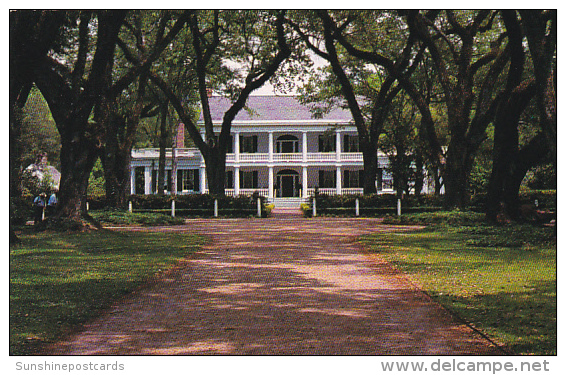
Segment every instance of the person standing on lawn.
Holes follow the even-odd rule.
[[[57,192],[57,190],[55,189],[50,196],[50,197],[47,204],[47,214],[48,216],[52,216],[55,212],[56,207],[58,202],[56,194]]]
[[[44,210],[46,205],[46,194],[44,193],[40,193],[34,200],[34,224],[38,224],[42,222],[44,214]]]

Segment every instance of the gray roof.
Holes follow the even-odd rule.
[[[236,116],[235,121],[247,121],[251,120],[258,121],[283,121],[312,120],[314,117],[309,107],[301,104],[295,96],[250,96],[245,107]],[[218,96],[209,97],[210,103],[212,121],[222,121],[224,115],[231,105],[231,101],[226,98]],[[337,121],[351,121],[351,115],[348,109],[334,108],[328,114],[324,114],[322,118],[326,120]]]

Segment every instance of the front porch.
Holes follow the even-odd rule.
[[[354,165],[344,166],[322,165],[320,166],[269,166],[265,167],[243,166],[233,166],[227,167],[226,176],[226,195],[236,196],[257,193],[271,200],[278,198],[301,198],[306,199],[317,191],[323,194],[335,195],[350,194],[363,194],[363,169]]]

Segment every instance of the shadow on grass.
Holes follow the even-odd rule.
[[[441,294],[432,292],[431,295],[450,310],[488,335],[492,337],[496,336],[504,339],[506,343],[504,347],[506,351],[513,354],[557,355],[557,317],[556,282],[540,281],[526,286],[526,290],[522,292],[502,292],[491,294],[475,295],[468,297]]]
[[[516,354],[556,355],[556,242],[546,228],[535,228],[526,225],[501,228],[482,226],[466,228],[436,228],[427,231],[369,236],[363,240],[373,252],[380,254],[393,265],[411,277],[421,288],[446,307],[497,341],[505,344],[508,352]]]
[[[10,287],[10,355],[23,355],[34,354],[43,344],[57,340],[101,313],[115,301],[139,287],[142,282],[138,281],[113,281],[98,279],[92,279],[79,282],[70,282],[54,283],[50,285],[19,285]]]
[[[124,295],[138,288],[160,271],[166,269],[198,248],[203,240],[190,234],[136,233],[104,231],[82,233],[54,233],[44,232],[22,237],[22,244],[10,248],[10,354],[33,354],[40,344],[57,340],[75,327],[91,319]]]

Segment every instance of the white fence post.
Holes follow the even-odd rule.
[[[360,215],[359,204],[359,200],[360,199],[356,198],[355,203],[355,212],[356,216],[359,216]]]
[[[316,217],[317,216],[316,207],[316,198],[313,198],[313,214],[312,212],[313,217]]]
[[[214,217],[218,217],[218,201],[219,200],[215,199],[214,204]]]
[[[86,205],[86,210],[88,213],[89,209],[89,203],[87,200]]]
[[[131,214],[133,210],[132,204],[132,201],[129,201],[128,210]]]
[[[174,198],[171,202],[171,216],[174,217],[175,217],[175,212],[176,208],[175,205],[175,201]]]
[[[397,216],[401,216],[401,199],[398,199],[397,202]]]
[[[257,201],[257,215],[260,219],[262,217],[261,202],[261,200],[258,196]]]

